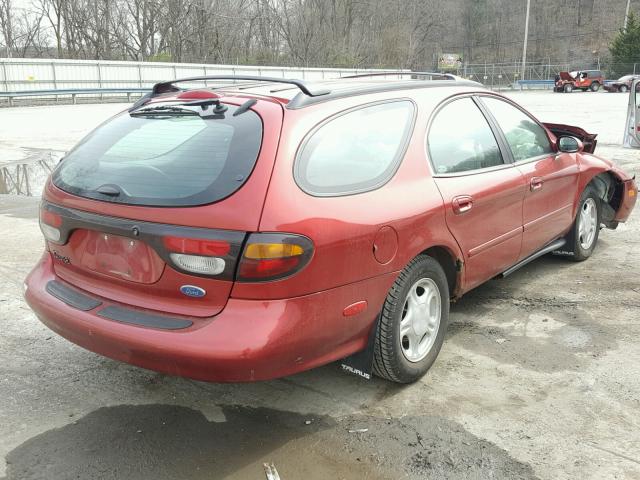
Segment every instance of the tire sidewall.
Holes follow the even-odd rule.
[[[434,362],[442,346],[447,328],[449,312],[449,291],[446,277],[440,265],[433,258],[424,256],[408,270],[401,287],[397,291],[397,299],[388,296],[385,302],[385,310],[393,323],[393,327],[391,339],[393,343],[393,350],[396,375],[401,382],[406,383],[414,381],[422,377]],[[431,278],[436,284],[440,293],[441,307],[441,318],[435,341],[428,354],[418,362],[411,362],[403,355],[400,334],[400,324],[405,300],[410,289],[420,278]]]
[[[581,196],[576,214],[572,235],[574,259],[578,260],[583,260],[591,256],[598,242],[601,220],[601,200],[594,189],[590,187],[588,187]],[[581,244],[579,236],[579,232],[581,217],[581,211],[588,198],[593,198],[596,206],[597,220],[595,235],[590,247],[588,249],[584,249]]]

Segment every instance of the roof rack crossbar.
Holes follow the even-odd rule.
[[[301,90],[301,92],[310,97],[315,97],[329,94],[331,90],[323,89],[313,89],[304,81],[296,79],[260,76],[236,75],[215,75],[211,76],[200,76],[177,79],[165,82],[156,83],[151,91],[154,96],[164,93],[175,92],[181,90],[174,84],[178,83],[213,80],[229,80],[252,81],[270,83],[281,83],[294,85]]]
[[[390,71],[386,72],[378,72],[364,73],[339,77],[344,79],[357,78],[361,78],[379,76],[387,76],[391,75],[406,76],[410,75],[423,76],[433,76],[444,77],[450,80],[456,80],[456,76],[452,74],[448,73],[431,72],[397,71]]]

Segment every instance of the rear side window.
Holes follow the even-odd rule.
[[[60,164],[53,174],[53,184],[70,193],[100,200],[128,204],[158,206],[190,206],[211,203],[227,197],[242,186],[253,170],[262,143],[262,122],[257,114],[249,110],[236,117],[232,116],[237,107],[229,105],[226,112],[213,118],[203,118],[197,114],[164,114],[134,115],[124,112],[98,128],[82,141]],[[96,190],[104,190],[105,185],[116,194],[104,195]]]
[[[482,101],[487,107],[495,118],[498,124],[505,136],[513,155],[515,161],[525,160],[531,158],[553,153],[550,142],[545,130],[530,117],[519,109],[504,101],[489,97],[483,97]]]
[[[471,98],[466,97],[447,104],[436,114],[428,135],[428,146],[430,157],[436,174],[446,174],[463,172],[498,166],[504,163],[496,140],[486,119],[474,102]]]
[[[394,101],[360,108],[336,116],[322,124],[303,143],[297,155],[294,170],[295,179],[299,186],[309,194],[321,196],[334,196],[358,193],[377,188],[387,182],[393,175],[404,155],[412,130],[414,115],[414,104],[409,101]]]

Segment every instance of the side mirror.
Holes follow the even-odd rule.
[[[558,139],[558,151],[565,153],[571,153],[582,152],[584,148],[582,142],[578,139],[574,137],[568,136],[563,136]]]

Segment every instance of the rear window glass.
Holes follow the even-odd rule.
[[[156,206],[187,206],[211,203],[225,198],[241,187],[253,170],[262,143],[262,125],[259,115],[249,110],[234,118],[233,114],[237,107],[229,106],[228,110],[215,118],[202,118],[198,115],[160,114],[140,115],[140,111],[134,116],[124,112],[96,129],[65,157],[53,174],[53,184],[66,191],[81,196],[120,203]],[[117,193],[111,196],[99,193],[106,185]]]
[[[358,193],[374,189],[386,183],[393,175],[403,156],[407,146],[413,124],[414,110],[413,103],[409,101],[394,101],[359,108],[336,116],[326,122],[313,132],[303,144],[296,160],[295,169],[295,179],[302,189],[311,194],[322,196],[332,196]]]

